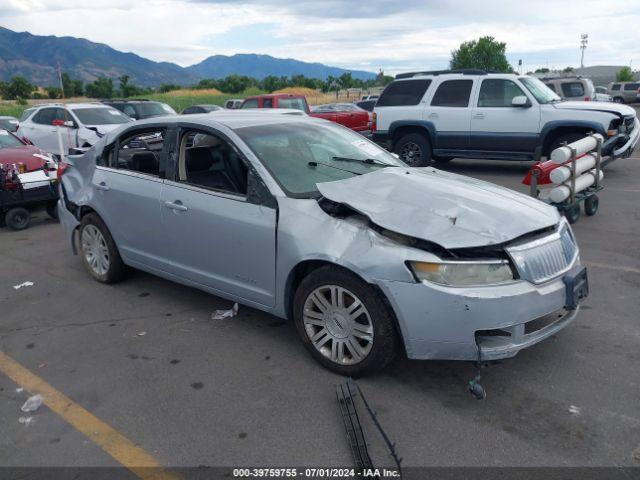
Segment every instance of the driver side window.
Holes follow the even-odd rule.
[[[187,130],[181,135],[178,166],[178,181],[184,183],[205,189],[245,196],[247,195],[248,169],[244,161],[233,147],[225,140],[212,134],[196,130]]]
[[[485,79],[482,82],[479,94],[478,103],[478,107],[511,107],[512,105],[513,98],[520,96],[525,96],[524,92],[512,81],[504,79]]]

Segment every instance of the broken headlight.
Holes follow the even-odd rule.
[[[463,287],[468,286],[494,285],[512,282],[514,279],[514,274],[507,260],[490,260],[486,261],[459,261],[427,262],[408,262],[410,267],[416,278],[420,281],[426,281],[442,285]]]

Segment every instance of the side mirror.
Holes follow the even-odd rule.
[[[512,106],[515,107],[526,108],[531,106],[531,105],[527,97],[523,95],[519,96],[517,96],[512,99]]]

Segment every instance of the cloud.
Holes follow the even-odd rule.
[[[580,33],[589,33],[590,42],[585,55],[586,64],[628,64],[631,59],[640,64],[640,30],[634,27],[640,22],[640,0],[617,2],[598,0],[540,0],[532,2],[511,2],[463,0],[407,0],[400,2],[383,1],[313,0],[149,0],[133,2],[122,0],[65,0],[0,0],[3,25],[14,30],[26,30],[36,34],[72,35],[107,44],[124,51],[132,51],[155,60],[171,61],[184,65],[195,63],[213,54],[262,53],[349,68],[376,70],[381,67],[388,73],[417,68],[445,68],[452,52],[462,42],[489,35],[507,43],[507,54],[513,65],[522,58],[526,69],[549,65],[553,67],[578,66],[580,55],[578,45]]]

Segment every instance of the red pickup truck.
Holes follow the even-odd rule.
[[[247,97],[240,107],[241,109],[260,108],[284,108],[301,110],[313,117],[322,118],[345,126],[355,131],[367,131],[371,129],[371,117],[370,113],[352,104],[342,103],[328,104],[311,108],[310,109],[305,96],[292,94],[267,94]]]

